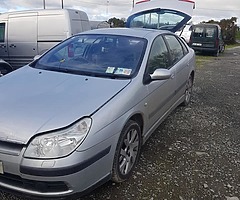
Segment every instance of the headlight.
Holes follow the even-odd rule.
[[[24,156],[30,158],[40,158],[44,159],[49,158],[56,158],[68,155],[84,140],[86,136],[89,131],[91,124],[91,119],[89,118],[85,118],[68,128],[50,133],[38,136],[33,139],[27,148],[25,152]]]

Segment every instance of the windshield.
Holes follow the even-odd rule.
[[[146,44],[146,40],[139,38],[122,36],[110,35],[77,35],[65,41],[51,50],[37,61],[33,65],[33,67],[40,69],[55,71],[93,76],[108,77],[112,77],[116,78],[121,77],[126,78],[130,78],[137,72],[142,59]]]
[[[190,17],[183,13],[176,11],[164,9],[152,9],[154,10],[149,10],[138,13],[133,15],[129,17],[127,23],[127,27],[131,27],[131,28],[135,27],[140,28],[161,29],[167,30],[175,32],[176,31],[184,25],[190,18]]]

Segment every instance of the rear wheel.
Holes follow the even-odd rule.
[[[225,45],[223,45],[221,49],[220,53],[223,53],[225,50]]]
[[[182,103],[183,106],[187,106],[190,102],[192,97],[193,83],[193,76],[190,76],[186,84],[186,87],[184,101]]]
[[[220,50],[218,49],[214,54],[214,56],[218,57],[219,56]]]
[[[115,182],[122,182],[126,180],[130,177],[135,166],[139,158],[141,146],[142,145],[141,136],[141,129],[139,125],[139,124],[134,121],[131,120],[127,122],[127,123],[124,127],[121,133],[117,146],[115,154],[112,172],[112,180]]]

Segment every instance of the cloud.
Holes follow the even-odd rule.
[[[86,12],[91,20],[107,20],[113,17],[122,18],[126,18],[129,16],[132,6],[133,0],[71,0],[63,0],[65,8],[72,8],[82,10]],[[220,20],[226,18],[236,17],[239,18],[238,23],[240,20],[240,0],[230,0],[226,1],[218,0],[195,0],[196,4],[196,8],[194,14],[193,20],[197,22],[211,20],[209,19]],[[39,9],[43,8],[43,4],[44,0],[30,0],[1,0],[0,12],[15,11],[13,10]],[[46,9],[57,8],[61,8],[61,4],[62,0],[45,0]],[[140,0],[134,0],[136,2]]]

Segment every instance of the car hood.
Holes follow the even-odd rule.
[[[131,82],[128,80],[106,79],[104,78],[90,77],[35,69],[27,66],[0,78],[0,91],[2,91],[0,97],[0,141],[9,141],[17,143],[26,144],[32,136],[38,133],[52,130],[64,127],[85,116],[90,116]]]

